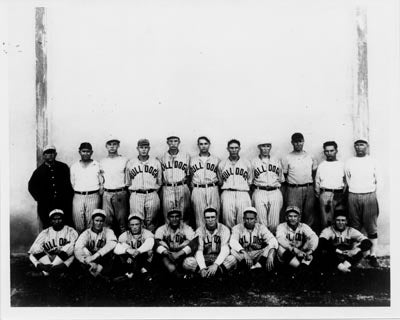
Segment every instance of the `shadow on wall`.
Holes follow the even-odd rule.
[[[26,217],[22,214],[17,214],[10,217],[10,253],[26,253],[29,249],[31,245],[36,237],[38,233],[38,221],[31,217]]]

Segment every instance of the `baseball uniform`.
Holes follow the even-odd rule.
[[[143,219],[145,227],[152,232],[155,232],[156,222],[156,216],[160,209],[160,200],[157,192],[162,184],[162,177],[161,164],[157,159],[149,157],[146,161],[141,161],[137,158],[132,159],[127,162],[126,171],[130,194],[130,198],[129,202],[130,206],[130,214],[134,214],[139,216]]]
[[[258,221],[268,227],[269,230],[274,233],[276,232],[276,228],[279,223],[280,212],[283,205],[283,197],[280,188],[281,184],[284,180],[284,179],[281,161],[272,157],[261,157],[259,156],[252,160],[252,168],[254,177],[253,182],[255,189],[252,196],[252,202],[257,211]]]
[[[235,163],[228,158],[220,162],[218,166],[218,175],[222,188],[221,202],[222,204],[222,213],[223,223],[230,228],[243,221],[243,210],[251,205],[251,200],[249,194],[249,186],[252,182],[253,178],[251,167],[251,163],[246,159],[240,157]]]
[[[218,187],[218,183],[217,168],[220,161],[217,157],[210,155],[208,157],[204,157],[197,155],[190,158],[190,168],[192,192],[191,197],[192,206],[194,210],[197,227],[204,226],[204,216],[203,212],[206,207],[214,207],[217,211],[217,215],[219,215],[220,207],[220,199]]]

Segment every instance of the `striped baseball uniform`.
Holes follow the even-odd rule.
[[[315,183],[315,193],[319,198],[321,227],[324,228],[332,224],[333,216],[335,209],[344,208],[344,182],[345,178],[344,165],[343,161],[327,161],[325,160],[319,164],[316,174]]]
[[[134,214],[139,216],[143,219],[145,227],[152,232],[155,232],[156,220],[156,216],[160,209],[160,200],[157,192],[162,184],[162,177],[161,164],[157,159],[149,157],[146,161],[141,161],[137,158],[130,159],[126,167],[126,171],[130,194],[130,198],[129,202],[130,206],[130,214]]]
[[[190,204],[190,190],[186,183],[187,176],[189,175],[189,168],[190,158],[188,154],[180,151],[176,155],[172,155],[167,151],[160,159],[163,177],[162,200],[164,217],[167,222],[167,214],[171,209],[176,208],[182,211],[185,222],[188,219],[187,214]]]
[[[264,224],[256,223],[254,229],[252,230],[247,229],[243,223],[240,223],[232,228],[232,235],[230,240],[231,252],[234,257],[240,262],[244,259],[244,254],[239,251],[243,250],[246,251],[253,260],[253,265],[257,263],[262,256],[267,258],[270,250],[278,248],[278,243],[276,239],[273,235],[267,228]]]
[[[38,263],[57,265],[63,263],[67,266],[70,266],[74,259],[74,249],[75,243],[78,237],[78,233],[72,228],[66,225],[59,231],[55,231],[52,226],[40,232],[28,252],[30,255],[30,260],[36,267]]]
[[[247,159],[241,158],[235,163],[228,158],[219,163],[217,172],[223,191],[221,197],[223,222],[227,227],[231,228],[238,223],[243,222],[243,210],[247,207],[251,206],[251,200],[249,194],[249,186],[252,182],[253,178],[253,174],[251,168],[251,164]]]
[[[205,159],[199,155],[197,155],[190,158],[190,168],[192,192],[191,197],[192,206],[195,214],[196,224],[197,227],[204,226],[204,209],[211,206],[217,210],[217,215],[219,215],[220,209],[220,199],[218,187],[218,183],[217,168],[220,161],[218,158],[212,155]]]
[[[280,188],[281,184],[284,180],[281,161],[273,157],[265,158],[258,156],[252,160],[252,168],[254,177],[253,182],[255,189],[252,196],[252,201],[254,206],[257,210],[258,221],[268,227],[269,230],[274,233],[276,232],[276,228],[279,223],[280,212],[283,205],[283,197]]]
[[[71,184],[74,190],[73,205],[73,221],[77,232],[80,233],[91,226],[91,214],[94,209],[100,208],[101,204],[101,198],[98,191],[103,181],[100,170],[100,165],[96,160],[92,160],[87,166],[84,166],[81,160],[72,165],[70,171]]]
[[[128,214],[128,194],[126,188],[127,183],[125,170],[128,159],[123,156],[119,155],[114,157],[106,157],[100,161],[100,167],[101,173],[104,179],[103,208],[105,211],[107,216],[106,220],[106,224],[114,230],[118,235],[126,230],[126,222]]]
[[[346,179],[349,189],[348,203],[349,219],[349,225],[355,229],[360,230],[364,227],[369,239],[377,239],[377,220],[379,212],[378,204],[376,196],[377,176],[377,168],[375,160],[367,155],[363,157],[353,157],[347,160],[345,164],[345,171]]]

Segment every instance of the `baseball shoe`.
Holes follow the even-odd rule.
[[[255,269],[262,268],[261,264],[258,262],[257,263],[253,265],[250,269],[252,270]]]
[[[371,255],[367,257],[368,260],[370,265],[375,268],[380,267],[380,265],[378,261],[376,256],[371,256]]]

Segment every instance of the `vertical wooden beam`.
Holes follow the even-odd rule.
[[[36,152],[37,166],[42,162],[42,154],[43,148],[48,142],[48,129],[47,106],[47,63],[46,40],[46,8],[42,7],[35,7],[35,45],[36,67],[36,80],[35,84],[36,92],[36,122],[37,126],[36,131]]]

